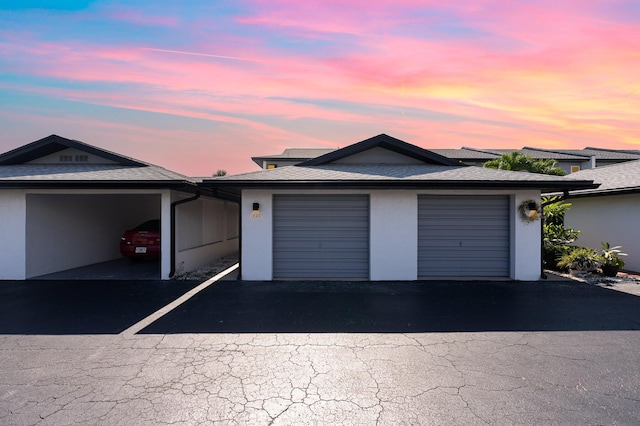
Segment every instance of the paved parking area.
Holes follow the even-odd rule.
[[[0,334],[113,334],[121,332],[199,284],[197,281],[145,281],[123,280],[119,281],[91,280],[73,280],[69,281],[47,280],[33,281],[0,281]]]
[[[218,282],[135,335],[119,334],[85,335],[32,335],[17,333],[0,335],[0,424],[249,424],[253,425],[284,424],[640,424],[640,297],[584,284],[560,282],[524,283],[443,282],[423,283],[258,283]],[[11,295],[0,298],[0,312],[11,305]]]

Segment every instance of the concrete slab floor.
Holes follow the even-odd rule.
[[[160,262],[156,259],[144,259],[134,262],[124,258],[88,265],[80,267],[31,278],[35,280],[75,280],[79,279],[90,280],[160,280]]]

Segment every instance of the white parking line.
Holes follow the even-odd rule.
[[[153,313],[127,329],[119,334],[126,337],[134,336],[133,335],[176,308],[187,301],[192,297],[212,284],[234,271],[239,267],[238,263],[235,264],[224,271],[205,281],[182,296]]]

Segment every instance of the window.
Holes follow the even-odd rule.
[[[61,162],[72,162],[73,160],[73,156],[69,155],[60,155],[59,160]]]
[[[87,162],[88,160],[88,155],[75,155],[75,161],[78,162]]]
[[[275,164],[267,164],[266,169],[274,169],[278,166]]]
[[[571,166],[571,173],[574,173],[580,171],[580,166]]]

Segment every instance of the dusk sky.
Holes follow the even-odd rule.
[[[391,0],[375,1],[225,0],[169,1],[107,0],[90,1],[0,0],[0,153],[53,134],[81,141],[193,176],[209,176],[220,168],[232,174],[259,169],[249,157],[279,153],[286,147],[341,147],[383,133],[426,148],[518,148],[529,146],[548,148],[583,148],[587,146],[640,150],[640,0]]]

